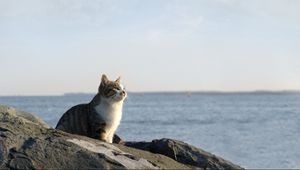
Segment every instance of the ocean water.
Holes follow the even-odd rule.
[[[257,93],[193,93],[189,94],[185,93],[130,93],[125,103],[122,121],[117,133],[126,140],[139,141],[143,140],[148,141],[158,138],[173,138],[187,142],[229,160],[246,168],[300,168],[300,93],[278,93]],[[80,95],[48,96],[16,96],[0,97],[0,104],[12,106],[24,111],[34,113],[40,117],[53,127],[54,127],[63,113],[72,106],[81,103],[87,103],[92,99],[93,95],[85,94]]]

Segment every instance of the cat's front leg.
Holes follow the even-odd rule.
[[[108,139],[109,134],[104,131],[100,132],[99,140],[106,142],[109,142]]]
[[[113,141],[114,133],[113,132],[109,133],[109,135],[107,137],[107,142],[112,143],[113,143]]]
[[[105,130],[106,125],[107,124],[104,123],[100,124],[100,127],[99,125],[96,131],[97,134],[99,134],[99,140],[103,141],[108,142],[108,138],[109,134],[106,129]]]
[[[108,141],[109,137],[109,132],[108,134],[107,130],[103,129],[98,129],[97,132],[99,135],[99,140],[106,142],[109,142],[109,139]]]

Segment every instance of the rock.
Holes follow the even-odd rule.
[[[153,153],[160,154],[167,156],[177,161],[186,165],[190,165],[196,167],[200,167],[206,169],[243,169],[243,168],[219,157],[205,151],[180,141],[171,139],[164,139],[166,138],[158,140],[154,140],[151,142],[126,142],[125,145],[131,147],[133,147],[139,149],[148,151]]]
[[[119,144],[111,144],[90,138],[82,136],[67,133],[54,129],[48,128],[48,125],[40,119],[30,113],[22,112],[10,107],[4,106],[0,106],[0,169],[186,169],[197,168],[202,169],[207,167],[223,169],[228,169],[239,166],[226,166],[229,162],[223,163],[223,159],[216,157],[212,157],[209,153],[201,152],[196,148],[182,142],[168,139],[156,140],[149,142],[124,142],[120,137],[115,136],[116,143],[125,143],[127,146]],[[177,150],[171,150],[171,143],[175,149]]]
[[[0,110],[1,116],[0,114],[0,119],[4,121],[8,121],[9,120],[5,120],[9,118],[15,119],[19,121],[28,121],[32,123],[34,123],[46,128],[50,128],[48,127],[50,126],[41,119],[34,115],[33,114],[21,111],[17,111],[15,108],[7,106],[0,105]],[[16,119],[16,117],[21,117],[25,119]],[[12,116],[11,117],[7,117],[8,114]]]
[[[113,137],[113,143],[120,144],[124,145],[125,143],[126,142],[122,140],[124,139],[121,139],[116,133]]]
[[[41,120],[30,114],[23,114],[26,112],[20,112],[12,108],[4,106],[0,106],[0,169],[84,169],[187,169],[188,167],[172,159],[165,156],[160,156],[141,150],[137,152],[135,148],[130,148],[117,144],[111,144],[90,138],[66,133],[58,130],[48,128]],[[126,153],[117,147],[121,146],[126,149]]]

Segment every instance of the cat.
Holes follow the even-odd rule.
[[[81,135],[86,136],[104,141],[109,143],[113,142],[114,135],[120,123],[122,115],[122,110],[124,101],[127,96],[124,86],[120,82],[120,77],[114,81],[110,81],[104,73],[102,76],[100,85],[98,89],[98,93],[94,97],[90,103],[77,105],[68,110],[60,119],[56,127],[58,129],[69,133]],[[119,137],[115,135],[115,138],[119,138]]]

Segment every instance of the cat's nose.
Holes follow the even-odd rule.
[[[126,93],[123,89],[121,93],[124,97],[126,94]]]

